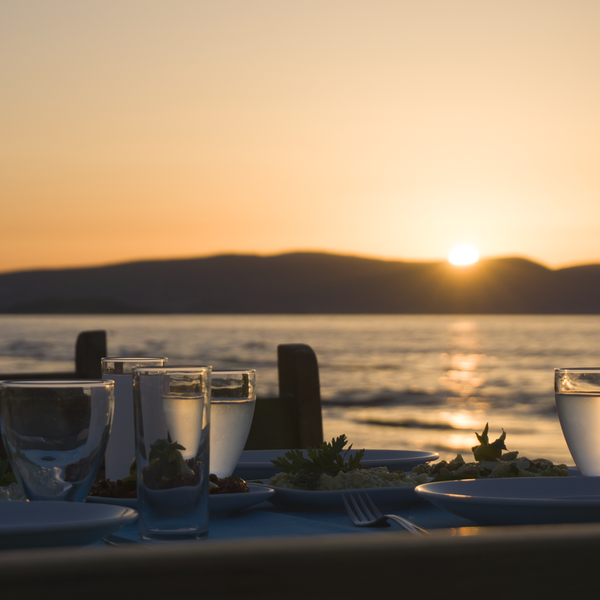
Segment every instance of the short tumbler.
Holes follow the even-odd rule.
[[[590,476],[600,476],[600,368],[563,368],[555,370],[555,398],[561,427],[568,447],[575,463],[583,475]]]
[[[72,380],[30,380],[26,381],[7,381],[0,383],[0,396],[2,438],[12,468],[28,500],[53,500],[84,501],[92,484],[103,455],[110,432],[114,403],[114,381]]]
[[[211,367],[150,367],[134,368],[133,375],[136,443],[136,455],[139,533],[142,538],[167,540],[202,537],[208,535],[209,444]]]

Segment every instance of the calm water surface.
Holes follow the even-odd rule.
[[[109,355],[166,355],[172,363],[210,364],[215,368],[256,367],[259,395],[277,395],[276,348],[279,343],[306,343],[313,347],[319,359],[325,433],[327,439],[345,433],[355,447],[434,450],[447,459],[459,452],[471,459],[470,448],[477,442],[473,431],[480,431],[489,420],[492,436],[507,430],[507,447],[531,458],[542,457],[573,464],[556,417],[553,392],[553,368],[569,366],[597,366],[600,341],[600,318],[595,316],[330,316],[163,315],[159,316],[0,316],[0,368],[2,372],[61,370],[73,369],[74,341],[79,330],[107,329]]]

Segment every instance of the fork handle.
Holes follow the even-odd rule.
[[[386,517],[391,520],[395,521],[407,530],[416,535],[429,535],[429,532],[415,525],[409,521],[397,515],[391,514],[387,514]]]

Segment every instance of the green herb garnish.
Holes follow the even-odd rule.
[[[16,477],[13,472],[8,472],[9,463],[8,459],[0,462],[0,486],[7,486],[13,483],[17,483]]]
[[[332,439],[331,443],[323,442],[319,448],[308,448],[305,456],[302,451],[297,449],[286,452],[284,456],[271,461],[273,465],[282,471],[292,475],[291,481],[294,485],[307,489],[315,489],[319,478],[324,473],[334,477],[340,472],[348,472],[362,467],[361,462],[364,455],[364,450],[360,450],[353,454],[349,454],[352,444],[341,454],[348,441],[344,434],[335,439]]]
[[[476,461],[480,462],[485,460],[490,461],[499,461],[502,455],[502,450],[507,450],[506,446],[504,442],[506,438],[506,432],[502,429],[502,435],[492,443],[489,442],[488,431],[488,425],[487,423],[481,435],[475,433],[480,444],[471,448]]]
[[[186,449],[176,442],[170,442],[164,439],[159,439],[150,446],[149,463],[145,469],[146,473],[156,481],[167,481],[178,477],[189,478],[194,477],[194,472],[186,463],[180,451]]]

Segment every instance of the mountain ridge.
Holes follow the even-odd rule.
[[[269,256],[226,254],[206,257],[166,260],[147,260],[84,268],[31,270],[0,274],[0,314],[19,314],[276,314],[600,314],[600,265],[582,265],[553,270],[527,259],[518,257],[484,259],[468,267],[456,267],[442,261],[422,262],[395,261],[319,252],[294,252]]]

